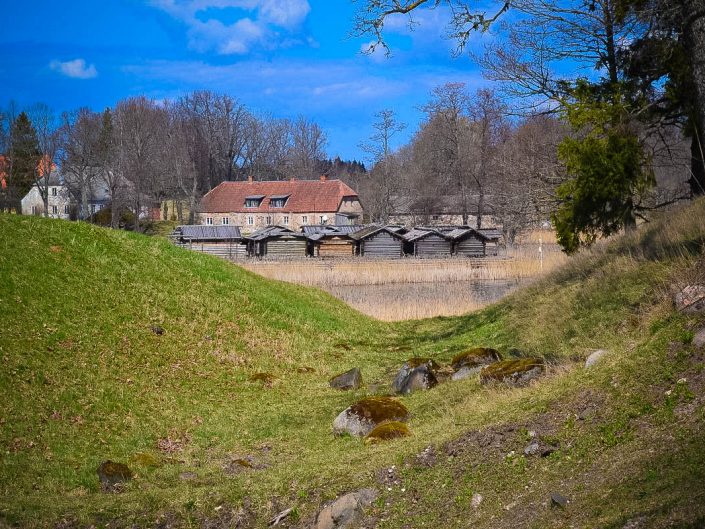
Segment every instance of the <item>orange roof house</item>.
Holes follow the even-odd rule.
[[[202,224],[226,224],[243,226],[246,230],[259,228],[270,225],[280,225],[295,229],[305,224],[353,224],[360,221],[363,211],[357,193],[341,180],[330,180],[323,175],[319,180],[256,181],[251,176],[248,181],[230,182],[223,182],[204,196],[201,202],[199,219]]]

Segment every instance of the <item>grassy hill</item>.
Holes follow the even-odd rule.
[[[671,287],[704,279],[705,202],[700,202],[579,257],[558,272],[483,311],[468,316],[386,324],[363,316],[321,291],[263,279],[225,262],[173,247],[166,241],[79,224],[28,217],[0,216],[0,525],[31,527],[62,526],[259,527],[283,508],[295,507],[284,526],[304,526],[324,502],[350,490],[372,485],[383,493],[368,515],[378,527],[622,527],[632,520],[644,527],[674,526],[699,527],[705,523],[705,395],[704,353],[691,344],[695,330],[705,325],[705,316],[684,316],[673,309]],[[410,438],[367,447],[357,439],[331,437],[331,421],[341,410],[364,395],[386,392],[396,370],[407,357],[426,355],[446,364],[455,354],[475,345],[545,357],[551,365],[547,377],[527,388],[481,387],[476,379],[444,384],[402,399],[412,413]],[[137,475],[120,495],[101,493],[96,474],[97,465],[106,459],[127,462]],[[353,393],[335,392],[326,384],[329,377],[355,366],[362,367],[365,387]],[[557,448],[547,457],[524,456],[523,449],[535,437]],[[581,367],[586,356],[597,348],[610,349],[606,359],[591,370]],[[566,509],[551,509],[548,497],[554,491],[571,499]],[[473,494],[482,494],[482,504],[471,507]]]

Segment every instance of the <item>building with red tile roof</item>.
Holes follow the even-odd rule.
[[[363,209],[356,192],[341,180],[330,180],[323,175],[319,180],[257,181],[251,178],[247,181],[231,182],[224,182],[213,189],[203,197],[198,217],[200,224],[211,225],[233,225],[242,226],[244,232],[249,232],[269,225],[281,225],[296,230],[304,225],[315,224],[330,224],[343,225],[360,223],[362,219]]]

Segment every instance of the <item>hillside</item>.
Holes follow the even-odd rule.
[[[705,202],[699,201],[628,237],[618,238],[578,257],[561,270],[485,310],[468,316],[386,324],[363,316],[321,291],[263,279],[218,259],[178,249],[161,240],[74,223],[0,215],[0,358],[0,525],[31,527],[137,526],[182,527],[261,527],[282,509],[295,508],[280,526],[305,526],[325,502],[345,492],[371,486],[382,493],[368,513],[367,527],[701,527],[705,522],[705,438],[704,351],[692,345],[694,333],[705,325],[705,315],[683,315],[673,309],[671,287],[704,280]],[[410,438],[374,445],[331,436],[331,422],[340,411],[366,394],[386,393],[397,369],[409,356],[429,356],[446,365],[456,353],[474,346],[491,346],[507,354],[539,355],[549,362],[548,376],[524,389],[480,385],[474,377],[401,398],[412,414]],[[101,493],[95,469],[106,459],[128,463],[137,475],[120,494]],[[329,377],[355,366],[361,367],[365,384],[356,392],[337,392],[327,387]],[[555,448],[546,458],[523,455],[533,434]],[[590,371],[582,367],[587,354],[601,347],[610,353]],[[550,494],[556,492],[571,500],[565,509],[550,507]],[[483,502],[471,505],[478,493]]]

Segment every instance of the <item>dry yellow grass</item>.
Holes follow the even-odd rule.
[[[555,237],[551,231],[543,231],[526,235],[521,244],[502,250],[500,256],[477,259],[462,258],[432,259],[405,258],[392,260],[348,259],[277,261],[252,261],[242,264],[245,268],[268,278],[322,288],[364,313],[379,319],[390,321],[462,314],[482,308],[512,290],[521,283],[553,270],[567,259],[555,243]]]

